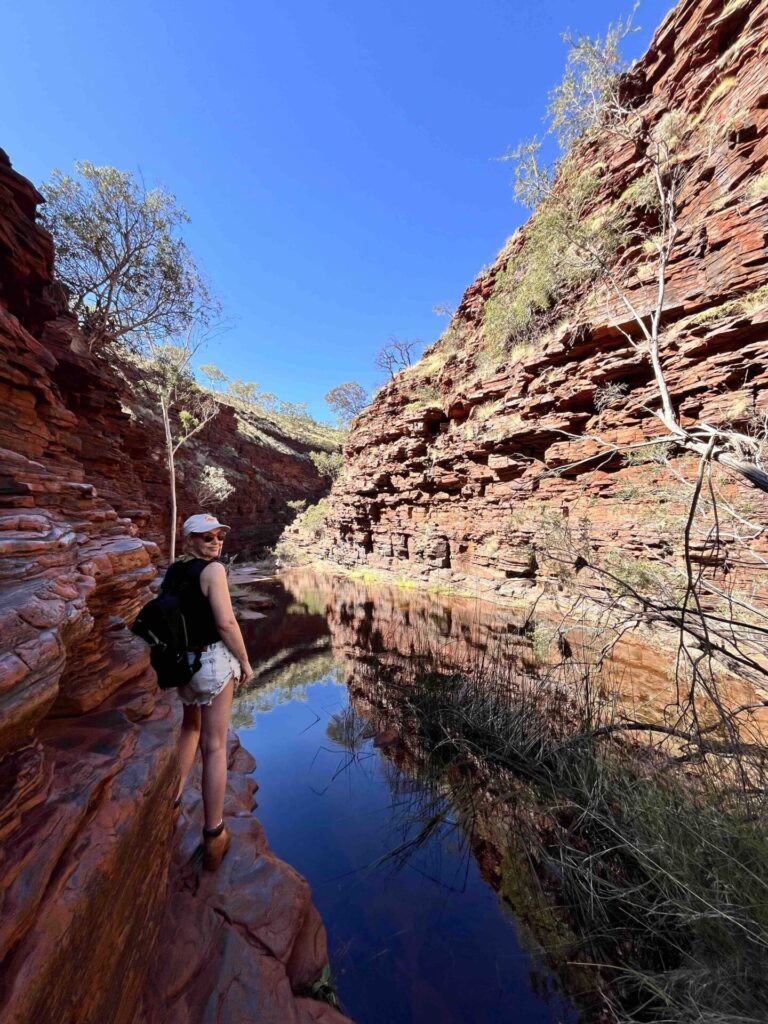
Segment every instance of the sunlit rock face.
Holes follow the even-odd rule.
[[[42,198],[30,183],[12,170],[4,153],[0,161],[0,432],[2,488],[0,508],[16,510],[65,509],[76,514],[71,524],[76,528],[81,510],[89,511],[96,492],[102,501],[95,504],[108,519],[130,518],[144,536],[165,548],[169,524],[168,480],[161,424],[112,372],[108,364],[91,357],[52,277],[53,250],[50,236],[35,223],[35,211]],[[194,472],[207,460],[221,466],[236,489],[221,509],[221,514],[233,528],[233,549],[243,553],[275,540],[290,514],[286,501],[321,496],[328,481],[318,476],[305,444],[282,435],[273,424],[261,423],[262,440],[242,433],[234,409],[223,405],[218,414],[179,455],[179,514],[183,517],[195,508]],[[31,518],[11,528],[29,536],[28,550],[36,553],[48,532],[42,519]],[[67,540],[49,537],[45,567],[67,566]],[[126,523],[117,533],[130,532]]]
[[[524,228],[465,294],[447,333],[416,366],[398,374],[356,420],[346,447],[347,466],[333,490],[325,526],[304,549],[305,558],[320,555],[348,567],[365,566],[437,582],[465,585],[495,595],[524,595],[554,574],[541,555],[552,546],[552,529],[565,521],[576,537],[585,523],[597,550],[621,550],[627,558],[666,559],[682,534],[688,489],[652,459],[630,466],[595,439],[626,446],[663,431],[652,411],[660,406],[650,363],[627,344],[621,330],[632,325],[619,301],[591,291],[592,284],[574,287],[521,347],[496,357],[485,322],[488,305],[509,260],[523,250],[529,229]],[[683,157],[688,170],[681,199],[680,233],[668,274],[662,360],[674,404],[687,424],[698,418],[748,431],[768,410],[768,61],[768,2],[684,0],[671,11],[627,84],[640,101],[640,115],[653,126],[669,111],[680,111],[695,131]],[[620,144],[602,135],[579,150],[584,168],[604,166],[600,201],[607,210],[640,174],[640,158],[631,143]],[[645,314],[654,298],[652,281],[644,287],[635,279],[628,297]],[[749,515],[759,524],[767,519],[764,500],[754,491]],[[732,479],[717,482],[726,499],[738,494]],[[610,383],[622,389],[601,409]],[[690,479],[696,468],[692,458],[681,471]],[[745,582],[764,586],[764,572]],[[673,454],[672,468],[684,466]],[[302,543],[289,531],[290,543]]]
[[[145,647],[126,628],[147,598],[161,552],[150,537],[161,538],[165,483],[151,432],[128,419],[112,375],[89,355],[52,279],[53,252],[50,237],[34,223],[40,196],[0,155],[0,1020],[21,1024],[137,1024],[141,1021],[243,1021],[247,1004],[262,1008],[262,1021],[339,1023],[343,1017],[305,997],[325,964],[325,936],[304,881],[272,855],[254,818],[243,760],[235,750],[228,808],[238,819],[232,863],[253,881],[269,877],[261,905],[231,870],[208,880],[195,898],[184,896],[198,874],[181,882],[177,863],[201,829],[200,809],[188,807],[187,827],[173,840],[170,811],[176,785],[175,743],[179,711],[172,700],[159,700]],[[229,508],[232,525],[318,481],[309,461],[286,453],[269,465],[280,481],[274,489],[255,483],[246,502]],[[175,939],[196,936],[195,983],[182,996],[157,966],[179,962]],[[141,1007],[151,968],[154,996]],[[212,992],[217,1015],[203,1017]],[[227,422],[213,426],[222,439]]]

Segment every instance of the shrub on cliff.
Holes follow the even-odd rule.
[[[369,403],[370,399],[364,388],[358,383],[353,381],[343,383],[332,389],[325,396],[325,401],[336,416],[340,427],[347,428],[351,422]]]
[[[180,234],[188,218],[173,194],[162,188],[148,189],[129,172],[77,162],[73,176],[54,169],[50,181],[40,186],[45,199],[41,221],[54,238],[56,274],[68,292],[70,305],[92,350],[96,350],[115,340],[141,348],[148,337],[157,342],[183,333],[195,325],[205,325],[218,317],[219,309]]]
[[[206,509],[220,505],[228,499],[234,492],[235,488],[230,482],[221,466],[208,464],[204,466],[197,476],[195,483],[196,503],[201,509]]]
[[[310,452],[310,457],[319,474],[328,478],[334,480],[338,477],[343,465],[343,457],[341,453],[337,451],[331,452],[322,451],[316,452]]]

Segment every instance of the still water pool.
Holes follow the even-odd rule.
[[[295,582],[271,586],[272,605],[264,618],[248,622],[245,630],[254,666],[259,665],[257,685],[238,699],[232,718],[244,745],[257,758],[258,814],[274,851],[308,879],[328,933],[331,965],[342,1008],[359,1024],[573,1024],[579,1017],[558,992],[539,955],[525,947],[514,917],[482,875],[464,826],[452,811],[450,792],[421,782],[391,752],[374,746],[374,730],[351,701],[348,683],[355,653],[333,623],[349,622],[350,608],[345,611]]]

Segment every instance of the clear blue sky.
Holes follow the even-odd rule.
[[[540,131],[548,93],[561,76],[566,50],[559,36],[567,28],[595,35],[630,10],[607,0],[533,2],[529,0],[312,0],[134,1],[121,5],[74,0],[37,0],[36,4],[6,3],[1,21],[4,39],[0,82],[4,107],[0,140],[17,170],[39,184],[54,166],[69,171],[77,158],[135,171],[173,191],[193,219],[186,238],[235,325],[206,354],[228,374],[252,381],[290,401],[307,401],[316,416],[327,418],[323,396],[330,387],[353,378],[369,388],[378,381],[372,357],[390,335],[434,341],[446,324],[431,312],[438,302],[455,306],[482,266],[489,263],[524,216],[511,199],[509,166],[493,160],[522,138]],[[664,0],[643,0],[629,56],[639,56],[671,4]]]

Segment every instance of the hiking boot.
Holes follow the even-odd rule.
[[[204,846],[203,859],[203,868],[207,871],[216,871],[231,844],[231,833],[223,822],[219,828],[210,831],[203,829],[203,842]]]

